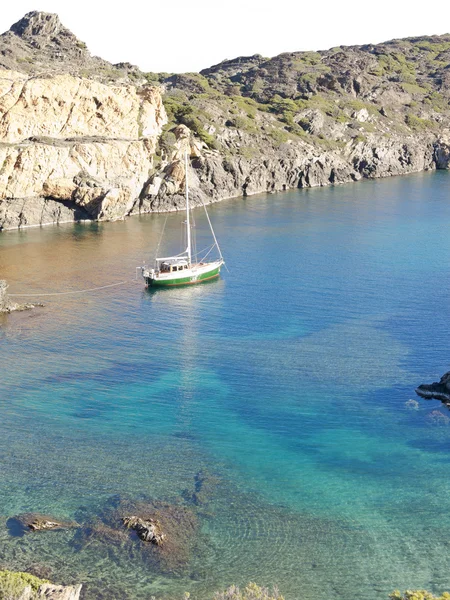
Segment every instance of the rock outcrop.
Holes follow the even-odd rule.
[[[167,119],[159,90],[149,86],[138,91],[132,86],[109,86],[96,82],[65,75],[29,79],[22,74],[10,71],[0,71],[0,225],[3,229],[83,219],[96,219],[111,220],[123,217],[130,213],[149,177],[158,136]]]
[[[32,309],[38,306],[44,306],[40,303],[34,304],[30,303],[20,304],[13,302],[10,298],[7,291],[8,287],[6,280],[0,280],[0,313],[10,313],[16,311],[22,311]]]
[[[436,399],[441,401],[445,404],[450,407],[450,371],[442,376],[439,382],[435,382],[431,384],[422,384],[418,386],[415,391],[420,396],[427,399]]]
[[[36,592],[29,586],[26,587],[18,600],[79,600],[82,588],[82,584],[75,586],[61,586],[45,583],[40,586]]]
[[[100,58],[91,55],[85,43],[77,38],[72,32],[61,23],[58,15],[44,12],[33,11],[28,13],[6,32],[0,36],[0,68],[16,71],[20,71],[31,76],[46,74],[58,74],[65,73],[78,77],[83,77],[103,82],[129,82],[136,81],[136,77],[143,76],[137,67],[128,63],[122,63],[114,65]]]

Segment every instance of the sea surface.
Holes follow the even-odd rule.
[[[56,582],[83,582],[86,599],[181,599],[186,590],[194,600],[208,600],[216,590],[253,581],[269,586],[277,585],[287,600],[385,600],[393,589],[425,588],[437,593],[450,589],[450,413],[441,403],[415,398],[416,385],[437,380],[450,366],[450,173],[439,172],[318,189],[300,190],[227,201],[209,208],[227,265],[220,280],[194,287],[149,292],[135,276],[135,268],[153,257],[167,219],[161,252],[179,251],[182,215],[150,215],[114,223],[68,225],[0,233],[0,277],[8,280],[11,293],[35,295],[20,300],[41,300],[45,307],[0,318],[0,566],[44,572]],[[133,547],[81,542],[76,531],[59,531],[18,536],[7,524],[8,517],[31,510],[87,524],[120,498],[159,500],[187,507],[196,513],[199,525],[187,561],[175,571],[145,561],[135,540]],[[204,214],[195,210],[199,248],[208,244]],[[200,470],[208,481],[201,504],[191,502]],[[123,284],[95,292],[45,297],[38,294],[84,290],[116,283]]]

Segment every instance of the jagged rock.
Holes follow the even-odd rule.
[[[450,371],[442,376],[439,382],[435,382],[431,384],[422,384],[418,386],[415,391],[420,396],[427,399],[434,399],[441,400],[445,404],[450,405]]]
[[[79,600],[81,591],[82,589],[82,585],[70,586],[61,586],[50,584],[42,584],[39,588],[34,600]]]
[[[133,139],[158,135],[164,122],[164,114],[159,90],[153,87],[145,88],[139,96],[134,86],[108,86],[98,82],[67,75],[58,75],[51,77],[29,78],[24,74],[11,71],[0,71],[0,141],[15,144],[31,138],[48,137],[52,142],[69,138],[103,137],[107,139]]]
[[[435,146],[435,157],[436,167],[439,169],[449,169],[450,165],[450,139],[442,139],[438,140]]]
[[[12,304],[7,293],[8,286],[6,281],[4,280],[0,280],[0,313],[5,312],[9,312],[11,308]]]
[[[299,123],[305,130],[314,135],[318,135],[322,130],[325,124],[325,116],[320,110],[316,109],[307,109],[302,111],[295,117],[295,121]]]
[[[164,533],[161,531],[161,527],[159,522],[153,519],[145,520],[135,516],[122,517],[123,524],[124,524],[126,528],[134,530],[142,541],[152,543],[158,546],[163,544],[165,537]]]
[[[370,116],[368,110],[364,108],[357,111],[351,115],[358,121],[362,123],[368,121]]]
[[[80,526],[76,523],[71,521],[67,521],[56,519],[54,517],[37,513],[24,513],[8,519],[7,524],[10,530],[26,532],[48,531],[50,530],[74,528]]]
[[[58,15],[44,12],[34,11],[28,13],[6,32],[0,36],[0,68],[21,71],[31,75],[40,75],[44,73],[68,73],[72,75],[84,76],[101,81],[122,81],[126,83],[134,82],[140,73],[136,67],[127,63],[119,63],[114,65],[100,58],[91,55],[85,44],[60,22]]]

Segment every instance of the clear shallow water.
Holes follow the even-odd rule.
[[[450,589],[450,425],[436,423],[431,411],[446,413],[439,403],[420,400],[416,410],[404,406],[418,383],[437,379],[448,367],[450,174],[438,173],[250,198],[214,205],[210,210],[230,271],[219,281],[192,288],[150,293],[131,281],[136,267],[155,250],[165,217],[155,215],[123,222],[6,232],[0,236],[0,273],[14,292],[76,290],[127,280],[129,284],[93,294],[46,299],[46,307],[0,320],[0,565],[23,569],[45,563],[56,580],[86,582],[86,598],[180,598],[185,590],[200,600],[207,600],[215,589],[234,583],[278,584],[287,599],[384,598],[395,588]],[[192,557],[183,573],[161,572],[122,552],[94,545],[81,549],[73,541],[73,531],[13,538],[5,525],[7,517],[28,510],[83,520],[99,513],[112,496],[151,497],[180,502],[184,489],[193,490],[195,474],[205,468],[219,481],[199,516],[201,527]],[[167,250],[177,249],[180,237],[180,215],[168,216]],[[201,213],[197,217],[200,231],[204,224]]]

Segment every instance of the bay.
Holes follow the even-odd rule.
[[[302,190],[238,199],[211,206],[210,212],[228,267],[219,281],[195,287],[148,292],[135,277],[135,267],[152,258],[165,222],[164,251],[178,250],[182,217],[176,214],[135,217],[123,222],[70,225],[0,234],[0,274],[16,294],[77,291],[117,283],[124,284],[93,293],[43,297],[46,307],[0,318],[0,566],[25,570],[45,565],[56,581],[85,583],[86,598],[176,599],[188,590],[194,599],[205,600],[217,589],[252,581],[279,588],[287,600],[345,598],[385,599],[393,589],[425,588],[437,593],[450,589],[450,417],[440,403],[413,398],[417,384],[435,380],[448,369],[450,174],[439,172],[318,189]],[[78,544],[73,531],[14,537],[6,525],[9,516],[34,510],[84,522],[97,516],[115,497],[154,498],[188,505],[200,470],[213,482],[205,504],[197,508],[199,524],[194,547],[184,568],[176,572],[157,568],[119,548]],[[207,244],[205,216],[196,210],[199,249]]]

